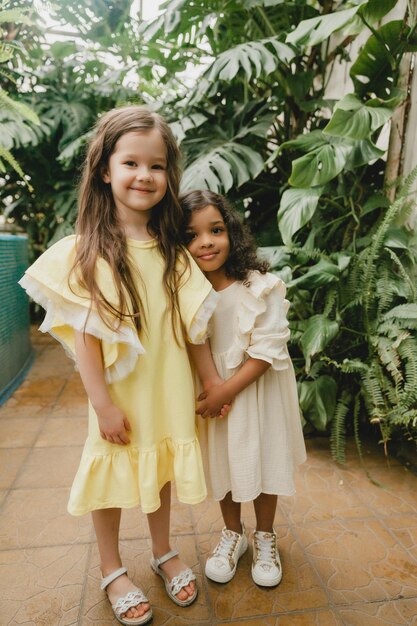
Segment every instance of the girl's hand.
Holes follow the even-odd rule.
[[[217,417],[215,416],[225,417],[229,412],[232,400],[224,388],[224,380],[222,384],[211,387],[203,392],[198,398],[197,409],[197,413],[203,417]]]
[[[127,432],[131,430],[129,422],[122,411],[117,406],[110,404],[96,410],[101,437],[111,443],[121,445],[125,445],[131,443]]]
[[[203,386],[204,391],[199,395],[198,401],[202,400],[206,398],[206,392],[213,387],[222,385],[225,381],[216,373],[216,377],[213,377],[209,380],[204,381]],[[222,418],[227,416],[231,409],[231,403],[226,403],[228,404],[224,404],[218,413],[214,415],[210,415],[211,418],[216,417]],[[200,404],[197,404],[197,413],[200,414],[199,410]],[[209,417],[204,415],[203,417]]]

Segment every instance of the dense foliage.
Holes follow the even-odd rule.
[[[402,225],[409,206],[407,181],[391,207],[384,194],[384,152],[377,144],[379,135],[400,101],[407,96],[398,89],[399,69],[404,53],[417,49],[415,15],[391,21],[388,14],[398,4],[396,0],[311,1],[255,0],[167,0],[160,16],[149,24],[130,14],[131,1],[92,0],[79,5],[62,1],[54,4],[57,15],[80,32],[83,42],[49,46],[25,65],[26,97],[38,114],[42,125],[32,138],[14,132],[15,154],[31,177],[34,193],[21,188],[17,174],[9,173],[3,196],[8,216],[27,224],[36,247],[68,233],[75,215],[75,184],[83,147],[91,125],[100,112],[125,101],[144,102],[168,115],[184,153],[183,189],[205,187],[228,194],[246,218],[273,267],[287,283],[291,302],[292,353],[298,374],[301,407],[308,428],[331,433],[334,457],[343,460],[345,430],[358,431],[360,419],[366,416],[387,442],[395,431],[417,440],[417,308],[414,281],[417,259],[415,234]],[[350,69],[351,89],[336,101],[327,97],[336,71],[349,62],[350,43],[362,32],[365,40]]]

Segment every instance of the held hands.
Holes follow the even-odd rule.
[[[131,443],[127,432],[131,431],[129,422],[122,411],[112,403],[96,409],[101,437],[111,443],[121,445],[125,445]]]
[[[204,391],[198,396],[197,413],[204,418],[209,417],[218,417],[222,418],[227,416],[231,408],[232,400],[227,392],[224,388],[224,381],[219,376],[216,381],[212,381],[208,384],[204,385]]]

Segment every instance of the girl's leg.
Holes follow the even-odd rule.
[[[121,513],[121,509],[117,508],[92,511],[92,515],[98,546],[100,556],[101,570],[103,577],[107,576],[122,566],[119,550],[119,532]],[[122,575],[111,583],[106,589],[110,602],[114,605],[117,600],[136,588],[126,575]],[[141,603],[137,607],[133,607],[128,610],[124,616],[133,618],[141,616],[148,611],[150,607],[149,603]]]
[[[277,537],[273,527],[274,520],[277,503],[277,496],[269,494],[261,493],[254,501],[254,505],[256,517],[256,529],[253,535],[253,561],[251,570],[253,579],[256,584],[264,586],[275,586],[281,581],[282,575],[282,569],[278,551],[277,541]]]
[[[241,502],[234,502],[230,491],[221,502],[220,500],[220,506],[223,518],[226,528],[240,534],[242,533],[241,518]]]
[[[269,533],[273,532],[273,526],[277,503],[277,496],[269,494],[262,493],[254,500],[254,504],[256,519],[256,530]]]
[[[160,496],[161,504],[160,508],[156,511],[147,515],[152,542],[152,550],[154,558],[160,558],[171,550],[169,537],[170,529],[171,488],[170,481],[161,489]],[[170,580],[184,571],[187,567],[178,557],[173,557],[160,566]],[[186,600],[194,594],[196,584],[192,581],[177,594],[178,600]]]
[[[227,583],[234,577],[240,557],[243,555],[247,548],[247,539],[245,534],[245,530],[241,521],[241,504],[233,501],[231,492],[229,492],[221,502],[220,500],[220,505],[225,526],[221,533],[219,541],[215,547],[212,554],[206,561],[205,570],[206,576],[210,579],[222,583]]]

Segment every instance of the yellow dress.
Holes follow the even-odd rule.
[[[200,448],[196,434],[195,411],[195,396],[192,373],[184,339],[179,346],[175,341],[162,280],[164,263],[155,240],[145,241],[128,240],[128,251],[133,265],[139,268],[141,277],[136,284],[145,307],[145,327],[138,336],[133,323],[126,319],[118,329],[115,321],[114,331],[107,327],[93,308],[91,312],[89,294],[82,291],[73,275],[67,279],[75,257],[76,236],[68,236],[49,248],[26,272],[20,283],[32,298],[43,306],[47,313],[40,330],[50,333],[61,342],[70,356],[75,357],[74,342],[75,330],[82,331],[87,320],[86,332],[100,338],[106,378],[112,400],[126,415],[131,425],[130,444],[125,446],[110,443],[100,437],[96,413],[89,403],[89,430],[78,471],[72,487],[68,507],[70,514],[80,515],[96,509],[133,507],[139,504],[145,513],[153,512],[160,507],[159,491],[169,481],[175,481],[179,500],[186,503],[198,503],[206,497],[206,490]],[[206,335],[207,324],[218,299],[210,284],[190,257],[191,269],[185,273],[178,292],[181,321],[191,343],[202,343]],[[117,302],[111,271],[107,263],[100,258],[97,265],[97,279],[102,291],[110,301]]]

